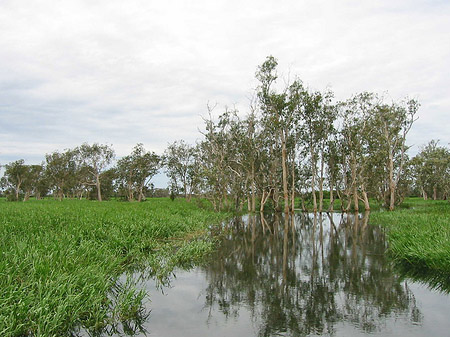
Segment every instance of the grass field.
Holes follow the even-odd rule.
[[[61,202],[50,200],[17,203],[0,201],[0,336],[65,336],[75,327],[85,327],[90,330],[100,330],[109,324],[119,321],[125,321],[139,313],[145,295],[134,287],[133,282],[117,282],[124,272],[144,267],[151,274],[162,279],[176,266],[192,264],[213,248],[211,240],[201,238],[210,224],[220,222],[226,215],[199,208],[194,204],[183,200],[151,199],[143,203],[132,203],[111,201],[102,203],[89,201],[65,200]]]
[[[417,274],[424,273],[435,272],[441,275],[450,282],[450,203],[447,201],[424,201],[418,198],[411,198],[404,201],[402,207],[393,212],[381,211],[371,213],[370,218],[370,223],[384,225],[388,227],[388,237],[391,254],[395,260],[406,266],[413,267]]]

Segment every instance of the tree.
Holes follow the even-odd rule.
[[[342,175],[345,182],[345,189],[349,198],[347,206],[343,209],[349,210],[353,201],[355,211],[359,211],[359,200],[362,199],[366,210],[370,210],[370,206],[367,191],[368,179],[370,178],[368,172],[368,160],[375,155],[369,152],[369,144],[371,135],[377,130],[371,130],[370,117],[373,113],[373,109],[377,104],[378,97],[371,93],[363,92],[340,104],[340,114],[342,121],[342,126],[340,131],[342,144],[341,148],[341,152],[343,160]],[[350,168],[350,174],[348,177],[346,168]]]
[[[80,162],[82,166],[86,169],[87,173],[87,179],[86,183],[90,185],[94,185],[97,190],[97,197],[99,201],[102,201],[101,184],[101,175],[103,171],[107,168],[114,158],[115,153],[111,146],[95,143],[92,145],[86,144],[88,143],[84,143],[75,150],[79,155]]]
[[[22,185],[26,178],[28,171],[28,167],[24,163],[24,159],[18,160],[5,165],[5,170],[3,179],[2,184],[6,187],[12,189],[14,192],[15,200],[18,201],[19,199],[19,195],[22,189]]]
[[[288,184],[288,165],[289,151],[288,147],[289,139],[294,131],[296,110],[298,106],[296,103],[299,96],[303,91],[303,86],[299,80],[294,81],[290,86],[286,86],[280,94],[274,88],[278,76],[276,70],[278,63],[274,56],[269,56],[266,60],[258,69],[256,76],[260,83],[258,88],[257,95],[260,108],[263,114],[263,122],[266,127],[270,127],[277,136],[281,146],[281,157],[282,179],[284,206],[284,212],[288,213],[290,208]]]
[[[440,198],[445,200],[448,196],[450,185],[450,149],[440,146],[438,140],[432,140],[425,146],[423,146],[421,150],[411,161],[413,169],[414,182],[425,200],[432,195],[434,200]]]
[[[27,166],[25,178],[23,184],[23,189],[25,193],[24,197],[24,201],[28,201],[33,192],[38,200],[45,184],[44,179],[45,181],[44,172],[44,168],[43,164],[39,165],[31,165]]]
[[[313,202],[313,211],[323,212],[323,194],[327,157],[329,154],[328,148],[331,137],[334,131],[334,127],[333,123],[337,116],[337,112],[336,108],[331,102],[334,95],[329,89],[323,93],[318,91],[312,92],[305,89],[301,91],[298,102],[298,110],[299,140],[300,146],[303,150],[301,154],[304,160],[307,158],[311,173],[311,190]],[[316,188],[319,192],[319,202],[317,206]]]
[[[205,139],[198,145],[201,159],[200,163],[201,187],[204,194],[213,204],[214,208],[218,210],[229,207],[229,194],[236,192],[231,190],[233,182],[237,175],[241,181],[243,179],[240,170],[236,170],[236,148],[233,146],[232,129],[236,131],[235,124],[238,123],[237,111],[226,108],[224,113],[219,116],[216,123],[211,115],[214,108],[208,107],[209,118],[205,119],[205,131],[203,134]]]
[[[140,203],[145,197],[145,190],[148,186],[153,176],[158,173],[161,161],[160,157],[153,152],[147,151],[144,148],[142,143],[138,143],[133,149],[131,154],[120,159],[117,163],[117,175],[118,183],[121,189],[126,191],[127,199],[130,201],[134,199],[137,193],[137,199]]]
[[[170,180],[171,191],[177,191],[178,194],[181,191],[184,195],[186,200],[190,201],[194,191],[199,182],[198,171],[198,152],[196,147],[188,144],[183,140],[176,141],[169,145],[167,149],[165,150],[163,159],[166,172]]]
[[[389,210],[394,210],[396,203],[396,195],[398,186],[404,172],[405,164],[407,161],[407,154],[406,137],[416,119],[415,116],[419,107],[419,103],[414,99],[410,99],[399,103],[385,104],[381,103],[376,106],[374,112],[371,117],[372,130],[379,130],[379,132],[374,134],[376,141],[374,148],[378,153],[380,158],[387,158],[386,162],[387,182],[387,192],[385,198],[385,205],[389,207]]]
[[[67,149],[63,152],[54,151],[52,154],[46,154],[46,160],[45,173],[50,187],[56,195],[59,200],[62,200],[67,192],[73,187],[77,176],[77,164],[75,159],[77,154],[74,150]]]

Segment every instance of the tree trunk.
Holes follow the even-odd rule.
[[[260,207],[260,212],[263,212],[264,208],[264,206],[267,200],[266,196],[266,192],[264,190],[261,198]]]
[[[138,201],[140,202],[144,200],[145,198],[144,192],[143,191],[145,184],[145,182],[143,183],[139,186],[139,192]]]
[[[295,164],[293,160],[291,174],[292,175],[291,186],[291,212],[293,213],[295,209]]]
[[[333,212],[334,210],[334,184],[333,180],[330,180],[330,202],[328,212]]]
[[[96,175],[96,184],[98,200],[99,201],[101,202],[102,201],[101,190],[101,186],[100,182],[99,175]]]
[[[62,186],[58,191],[58,193],[57,193],[59,201],[62,201],[64,196],[63,193]]]
[[[260,207],[260,212],[262,212],[264,211],[264,207],[272,191],[272,189],[270,189],[266,194],[266,191],[263,191],[263,194],[261,198]]]
[[[303,212],[307,212],[307,211],[304,200],[303,196],[301,196],[301,202],[302,210]]]
[[[395,207],[395,190],[396,188],[394,178],[394,163],[392,151],[390,151],[389,156],[389,164],[388,162],[389,170],[389,187],[390,191],[389,210],[393,211]]]
[[[287,171],[287,159],[286,140],[283,131],[282,132],[282,164],[283,186],[284,206],[284,213],[289,213],[289,198],[288,192]]]
[[[353,196],[354,210],[355,212],[359,212],[359,200],[358,191],[355,184],[353,187]]]
[[[356,158],[354,154],[352,152],[352,165],[351,169],[352,179],[352,188],[354,207],[354,211],[357,212],[359,211],[359,202],[357,186],[357,169]]]
[[[364,188],[361,193],[362,194],[365,210],[366,211],[370,211],[370,206],[368,197],[366,192]]]
[[[251,211],[254,212],[255,212],[256,208],[256,195],[255,176],[255,164],[253,160],[252,164],[251,183]]]
[[[276,212],[280,212],[281,211],[279,203],[279,192],[277,188],[273,188],[273,191],[271,195],[272,196],[272,200],[274,204],[274,207]]]
[[[321,150],[321,166],[319,182],[319,212],[321,213],[323,210],[323,183],[324,177],[323,179],[324,173],[324,162],[323,147]]]
[[[311,186],[311,190],[313,201],[313,212],[316,213],[317,211],[317,201],[315,191],[315,186],[316,168],[316,164],[314,159],[314,155],[312,151],[312,146],[311,148],[311,153],[312,169]]]
[[[428,198],[427,193],[423,187],[422,188],[422,195],[424,200],[428,200]]]

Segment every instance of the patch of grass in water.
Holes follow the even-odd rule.
[[[406,200],[404,208],[391,212],[375,212],[370,214],[370,222],[374,224],[379,224],[387,226],[388,230],[388,239],[390,247],[391,256],[403,266],[412,269],[410,272],[416,275],[433,273],[440,276],[438,277],[448,281],[443,283],[449,284],[450,274],[450,203],[447,201],[427,201],[411,198]]]

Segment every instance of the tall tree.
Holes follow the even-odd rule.
[[[137,199],[139,202],[145,199],[145,191],[151,180],[158,172],[161,160],[160,157],[153,152],[146,151],[142,143],[138,143],[133,149],[131,154],[120,159],[117,163],[117,178],[121,187],[127,191],[127,197],[129,201],[135,199],[137,194]]]
[[[259,105],[263,115],[263,119],[266,127],[270,127],[277,136],[281,146],[281,157],[282,179],[284,207],[284,212],[288,213],[290,208],[288,182],[288,150],[288,143],[295,126],[295,120],[296,104],[291,104],[291,101],[298,97],[300,91],[302,93],[302,85],[300,81],[296,80],[290,85],[285,87],[281,92],[277,92],[275,87],[278,76],[276,69],[278,65],[277,61],[273,56],[269,56],[263,64],[259,66],[256,74],[259,84],[257,95],[259,101]]]
[[[369,143],[371,135],[377,131],[371,128],[370,117],[373,113],[373,110],[378,103],[378,97],[372,93],[364,92],[352,97],[340,105],[340,116],[342,120],[341,135],[342,144],[341,153],[343,155],[342,172],[346,192],[349,197],[348,203],[345,207],[346,212],[350,209],[352,200],[355,211],[359,211],[359,199],[363,200],[366,210],[370,209],[369,199],[367,192],[367,188],[369,176],[368,166],[368,161],[375,153],[369,153]],[[347,174],[346,167],[350,169],[350,175]]]
[[[430,195],[435,200],[439,198],[444,199],[448,197],[450,185],[450,151],[447,147],[439,146],[439,141],[432,140],[425,146],[421,150],[412,160],[413,172],[415,185],[420,191],[425,201]]]
[[[166,171],[166,173],[170,179],[171,186],[184,194],[186,200],[190,201],[193,192],[198,184],[199,177],[198,176],[198,155],[196,147],[188,144],[183,140],[176,141],[169,145],[164,154],[164,164]]]
[[[378,104],[374,112],[371,117],[373,128],[380,131],[378,136],[376,149],[387,158],[386,165],[388,193],[386,194],[385,203],[389,210],[394,210],[396,203],[396,198],[397,188],[403,175],[407,158],[406,152],[408,148],[406,145],[406,137],[416,119],[416,114],[419,107],[418,101],[414,99],[410,99],[399,103],[385,104]]]
[[[229,200],[232,185],[237,176],[241,175],[240,170],[236,171],[236,163],[235,161],[236,149],[232,144],[232,134],[238,119],[236,110],[230,110],[226,108],[224,113],[220,114],[216,123],[211,114],[214,108],[208,107],[209,117],[204,119],[205,125],[204,140],[199,143],[200,159],[201,157],[200,168],[202,178],[202,189],[206,197],[212,202],[215,209],[219,210],[230,207]]]
[[[28,166],[24,164],[24,159],[18,160],[5,165],[4,177],[2,182],[5,187],[12,189],[17,202],[19,199],[19,195],[22,189],[23,184],[26,179],[28,172]]]
[[[112,161],[114,159],[115,153],[111,146],[95,143],[91,145],[84,143],[76,149],[79,155],[80,160],[82,166],[86,169],[87,173],[87,183],[96,187],[97,191],[97,197],[99,201],[102,201],[101,186],[101,174],[108,166]]]
[[[24,201],[28,201],[33,192],[38,200],[40,197],[40,193],[42,190],[42,186],[44,178],[44,168],[43,164],[41,165],[31,165],[27,166],[27,170],[23,184],[24,196]]]
[[[54,151],[52,154],[46,154],[46,159],[45,174],[48,180],[49,185],[55,196],[60,200],[62,200],[67,192],[71,189],[76,179],[77,172],[76,151],[68,149],[63,152]]]

